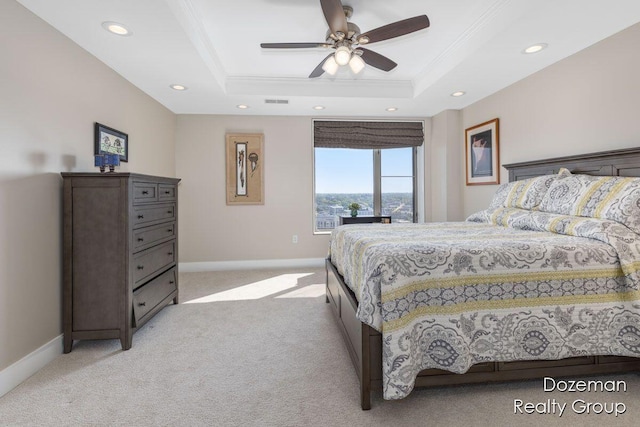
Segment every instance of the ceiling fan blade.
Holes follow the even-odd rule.
[[[347,21],[341,0],[321,0],[321,6],[326,20],[332,33],[336,35],[337,32],[341,32],[342,34],[347,35],[348,29]]]
[[[404,35],[430,27],[430,21],[426,15],[421,15],[415,17],[395,22],[372,30],[362,34],[358,38],[359,40],[365,37],[368,38],[367,44],[386,40]]]
[[[357,50],[363,51],[361,57],[365,63],[371,66],[388,72],[396,67],[397,63],[382,55],[367,49],[360,47],[359,46]]]
[[[330,46],[326,43],[314,43],[312,42],[308,43],[300,42],[302,43],[297,43],[260,43],[261,48],[274,48],[278,49],[295,48],[307,48],[326,47]]]
[[[319,64],[312,72],[309,76],[309,78],[315,78],[321,76],[324,72],[323,68],[324,63],[329,57],[333,55],[333,53],[331,53],[320,62]]]

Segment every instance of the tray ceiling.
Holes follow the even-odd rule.
[[[261,49],[260,42],[323,42],[328,27],[318,0],[248,0],[236,1],[184,0],[17,0],[23,5],[173,112],[180,114],[231,114],[402,117],[426,117],[447,109],[460,109],[521,79],[640,21],[640,2],[633,0],[602,1],[598,0],[529,1],[521,0],[407,0],[399,3],[382,0],[343,0],[355,10],[351,19],[364,32],[398,20],[424,14],[428,15],[432,25],[427,29],[367,46],[399,64],[388,73],[369,66],[356,76],[345,66],[334,77],[325,74],[315,80],[306,77],[330,52],[323,48],[303,49]],[[107,20],[122,23],[132,31],[131,37],[116,36],[104,30],[101,24]],[[547,43],[548,48],[536,54],[524,55],[522,50],[535,43]],[[189,89],[179,92],[170,88],[170,84],[181,84]],[[465,91],[465,96],[451,97],[454,91]],[[319,105],[325,107],[321,112],[312,108]],[[238,111],[240,103],[250,107]],[[397,111],[389,113],[387,107],[396,107]],[[264,102],[268,99],[288,102]]]

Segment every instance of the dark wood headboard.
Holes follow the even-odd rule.
[[[503,165],[509,172],[509,181],[515,181],[543,175],[554,174],[558,172],[560,168],[567,168],[573,173],[604,176],[617,176],[640,177],[640,147],[634,148],[599,152],[524,162]]]

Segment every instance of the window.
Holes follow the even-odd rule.
[[[361,206],[358,215],[390,215],[393,222],[415,222],[417,217],[416,208],[416,175],[415,170],[416,148],[412,147],[402,148],[368,149],[315,148],[315,187],[314,196],[315,216],[314,220],[316,232],[328,232],[339,225],[339,217],[350,215],[348,205],[355,202]]]
[[[339,224],[339,217],[343,215],[349,215],[348,205],[355,202],[361,205],[360,215],[374,215],[374,181],[373,150],[344,149],[340,148],[315,148],[315,232],[330,231]]]
[[[417,213],[415,209],[416,201],[416,153],[417,149],[413,147],[405,147],[403,148],[394,148],[377,150],[381,159],[380,171],[380,213],[383,215],[390,215],[393,222],[416,222],[417,217]]]
[[[416,211],[417,187],[417,147],[366,149],[315,147],[314,152],[314,231],[318,233],[329,232],[339,225],[339,218],[350,214],[347,206],[355,201],[361,206],[358,215],[388,215],[392,217],[392,222],[416,222],[418,216]]]
[[[339,224],[341,216],[349,215],[348,205],[355,202],[360,205],[359,215],[390,215],[393,222],[416,222],[418,216],[416,211],[417,187],[417,159],[418,147],[424,143],[423,122],[393,122],[331,121],[315,120],[314,125],[314,232],[318,233],[329,232]]]

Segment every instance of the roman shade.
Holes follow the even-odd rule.
[[[319,148],[336,148],[371,149],[413,147],[422,146],[424,139],[423,126],[422,122],[390,122],[382,121],[378,122],[356,121],[319,121],[314,121],[314,147]]]

